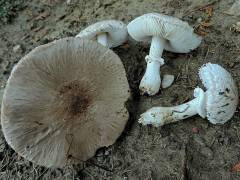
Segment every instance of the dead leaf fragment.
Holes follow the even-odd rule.
[[[199,9],[203,11],[207,14],[208,17],[212,17],[213,13],[213,6],[212,5],[208,5],[210,6],[206,6]]]
[[[200,22],[200,25],[205,27],[209,27],[213,25],[212,24],[211,22],[205,22],[207,21],[203,22]]]
[[[194,32],[200,36],[206,36],[208,33],[203,30],[200,28],[199,28]]]
[[[231,170],[233,171],[231,172],[240,172],[240,162],[239,162],[233,166]]]
[[[124,44],[119,47],[126,50],[130,48],[130,45],[128,43],[124,43]]]

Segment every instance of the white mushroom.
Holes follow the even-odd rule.
[[[118,46],[122,44],[126,41],[128,36],[127,29],[126,25],[121,21],[113,20],[107,20],[99,22],[98,22],[89,26],[85,29],[80,32],[76,37],[84,38],[85,39],[96,40],[101,44],[104,46],[109,48]]]
[[[154,107],[142,114],[140,120],[139,118],[139,123],[142,123],[144,125],[151,124],[157,127],[184,119],[194,115],[199,114],[203,118],[207,117],[208,120],[213,124],[223,124],[229,120],[233,115],[236,109],[238,102],[238,91],[233,79],[229,72],[228,72],[223,68],[219,65],[215,64],[207,63],[200,68],[199,73],[200,78],[207,90],[205,93],[201,88],[197,87],[194,91],[194,95],[195,99],[191,100],[191,101],[181,105],[173,107]]]
[[[155,95],[159,90],[161,82],[160,73],[160,68],[164,63],[164,59],[161,58],[163,50],[165,49],[169,51],[181,53],[185,53],[189,52],[199,46],[202,38],[193,33],[193,28],[188,25],[188,23],[182,21],[176,18],[156,13],[150,13],[141,16],[135,19],[127,25],[128,32],[132,38],[138,41],[142,41],[147,42],[151,41],[151,45],[149,55],[145,57],[147,64],[147,68],[145,74],[142,79],[140,85],[140,89],[142,94]]]

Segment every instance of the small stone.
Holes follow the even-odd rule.
[[[16,53],[22,53],[22,49],[21,45],[15,45],[13,48],[13,52]]]
[[[201,23],[203,19],[200,17],[197,19],[197,23]]]

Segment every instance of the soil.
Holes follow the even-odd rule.
[[[0,22],[0,82],[2,95],[5,84],[14,65],[26,54],[35,47],[64,37],[73,36],[90,24],[104,19],[118,19],[127,23],[136,17],[149,12],[157,12],[177,17],[187,22],[194,27],[196,32],[204,37],[199,48],[187,54],[176,54],[164,51],[163,57],[167,63],[161,68],[161,74],[173,74],[175,78],[174,84],[170,87],[151,97],[140,96],[138,86],[146,67],[144,57],[149,53],[149,45],[129,41],[128,43],[113,49],[121,58],[125,67],[132,92],[132,97],[127,104],[130,114],[130,119],[123,133],[114,145],[107,148],[99,149],[95,156],[84,164],[63,169],[49,169],[35,165],[20,157],[6,143],[2,133],[0,133],[1,138],[0,149],[0,179],[107,179],[118,179],[131,180],[138,179],[175,180],[179,179],[186,180],[231,180],[240,179],[240,171],[234,166],[240,162],[240,139],[239,106],[233,118],[224,125],[212,125],[205,119],[195,116],[183,121],[158,128],[139,125],[137,121],[140,114],[153,106],[170,106],[182,103],[193,97],[193,91],[196,86],[202,86],[196,70],[203,64],[209,62],[220,64],[230,72],[238,84],[240,83],[240,33],[232,28],[239,21],[239,17],[225,13],[233,4],[235,0],[218,0],[214,1],[202,0],[88,0],[73,0],[41,0],[21,1],[21,8],[13,8],[9,10],[15,12],[7,16],[7,20]]]

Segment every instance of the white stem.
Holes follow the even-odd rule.
[[[161,58],[165,45],[165,41],[164,39],[157,36],[153,36],[152,39],[150,49],[149,56],[155,58]]]
[[[160,73],[160,66],[164,64],[164,60],[161,58],[162,54],[165,44],[165,40],[159,37],[153,35],[152,40],[149,55],[150,56],[146,56],[147,64],[146,72],[145,73],[140,83],[140,84],[139,88],[142,94],[154,95],[155,94],[159,91],[161,82]]]
[[[97,41],[101,44],[106,47],[108,47],[108,42],[107,33],[102,33],[97,36]]]
[[[178,106],[172,107],[154,107],[142,114],[138,122],[144,124],[142,125],[152,124],[152,125],[157,127],[162,126],[166,124],[178,121],[189,117],[194,115],[198,114],[199,103],[199,99],[198,97],[188,102]]]

